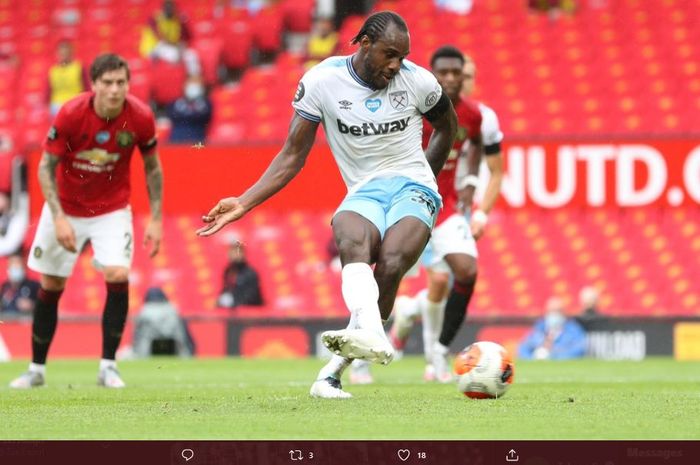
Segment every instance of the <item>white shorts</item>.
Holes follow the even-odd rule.
[[[471,230],[468,222],[464,215],[456,213],[435,227],[432,232],[432,236],[430,241],[424,252],[422,259],[424,266],[435,271],[444,272],[449,272],[450,268],[444,260],[445,256],[451,254],[465,254],[477,258],[478,254],[476,242],[471,233]]]
[[[69,222],[73,227],[76,238],[77,253],[69,252],[57,242],[53,219],[48,206],[44,204],[39,222],[28,260],[28,267],[37,272],[47,275],[62,277],[69,277],[82,249],[89,239],[92,246],[95,260],[102,266],[113,266],[131,268],[133,253],[133,228],[131,207],[128,207],[105,214],[93,217],[83,217],[67,216]]]

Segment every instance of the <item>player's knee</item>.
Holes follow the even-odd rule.
[[[128,281],[129,273],[128,268],[120,267],[105,267],[104,271],[105,281],[109,283],[119,283]]]
[[[438,272],[433,272],[430,276],[430,286],[438,289],[442,289],[446,288],[449,284],[450,279],[450,275],[448,273]]]
[[[476,260],[468,260],[462,263],[453,270],[455,281],[466,284],[472,284],[476,282],[477,277],[478,273],[478,269]]]
[[[40,284],[43,289],[47,291],[61,291],[65,288],[66,278],[56,276],[46,275],[42,275]]]
[[[377,271],[384,277],[400,279],[410,266],[402,255],[398,254],[386,254],[381,257],[380,261],[377,265]]]
[[[370,245],[362,240],[357,240],[353,238],[340,238],[337,243],[339,254],[343,262],[343,263],[366,262],[366,263],[370,262]]]

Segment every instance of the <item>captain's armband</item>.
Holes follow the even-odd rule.
[[[427,111],[424,115],[429,122],[435,121],[442,117],[449,108],[450,107],[450,103],[449,99],[444,92],[443,92],[435,105],[431,109]]]

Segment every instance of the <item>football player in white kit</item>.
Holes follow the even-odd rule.
[[[441,204],[435,179],[446,160],[456,135],[457,123],[454,109],[431,72],[406,60],[410,50],[410,38],[405,21],[396,13],[385,11],[370,15],[352,42],[360,45],[355,55],[343,57],[332,57],[311,68],[301,79],[293,103],[295,111],[285,144],[260,179],[240,196],[222,199],[203,219],[206,224],[196,232],[201,236],[210,236],[229,223],[236,220],[280,190],[300,171],[312,146],[319,123],[323,124],[325,134],[348,191],[332,220],[332,227],[342,264],[342,295],[350,313],[350,322],[345,330],[324,332],[322,342],[335,354],[320,371],[310,390],[312,397],[347,398],[352,396],[341,388],[340,377],[354,358],[386,364],[393,360],[394,350],[384,332],[382,320],[389,318],[402,276],[418,259],[428,240]],[[422,119],[425,115],[435,129],[426,151],[422,150]]]
[[[445,315],[446,297],[449,291],[450,275],[449,268],[443,263],[432,263],[424,257],[424,263],[431,263],[427,265],[428,281],[428,288],[420,292],[414,297],[401,297],[397,300],[394,315],[394,321],[391,332],[394,345],[400,349],[405,343],[415,322],[422,317],[423,323],[423,339],[427,362],[424,378],[429,381],[435,380],[446,382],[452,378],[446,358],[448,346],[453,341],[467,314],[459,313],[449,316]],[[499,195],[503,176],[503,162],[501,152],[501,142],[503,138],[496,113],[489,107],[479,101],[478,105],[482,116],[481,129],[484,157],[490,176],[479,208],[471,211],[469,216],[472,241],[479,239],[484,233],[489,213],[492,209]],[[468,165],[473,166],[471,158],[476,154],[467,151],[467,157],[462,158],[457,168],[457,188],[465,190],[465,207],[469,210],[478,180],[476,172],[469,173]],[[476,69],[473,59],[464,55],[464,63],[462,71],[461,96],[466,99],[470,98],[474,89]],[[473,263],[473,281],[476,282],[477,261],[476,246],[475,242],[469,252]],[[358,376],[358,379],[372,380],[371,378]],[[430,250],[426,250],[426,255],[430,255]]]

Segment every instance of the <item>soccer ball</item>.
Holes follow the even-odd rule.
[[[455,359],[454,370],[458,376],[457,387],[465,396],[476,399],[498,398],[503,396],[513,382],[514,378],[514,363],[505,348],[494,342],[481,341],[473,343],[464,349]]]

